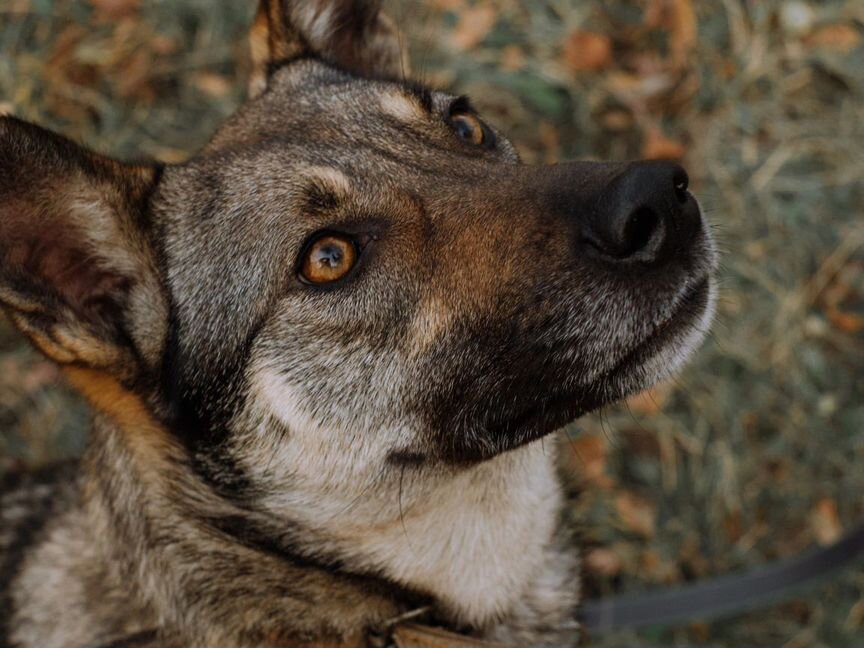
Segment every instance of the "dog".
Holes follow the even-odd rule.
[[[578,642],[579,562],[567,525],[554,445],[543,438],[585,413],[649,387],[674,371],[701,342],[714,312],[716,253],[684,169],[670,162],[522,164],[511,142],[479,116],[469,101],[408,80],[396,29],[373,0],[262,0],[250,34],[253,68],[249,99],[200,153],[184,164],[126,164],[97,154],[12,116],[0,119],[0,301],[13,322],[89,401],[95,414],[88,449],[81,461],[5,478],[0,503],[0,645],[10,648],[356,646],[386,645],[401,620],[414,619],[451,637],[506,646],[575,646]]]

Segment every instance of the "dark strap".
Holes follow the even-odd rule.
[[[113,640],[106,644],[101,645],[100,648],[146,648],[149,646],[155,646],[155,642],[158,637],[157,630],[147,630]]]
[[[813,550],[742,573],[728,575],[682,587],[638,594],[586,601],[581,608],[581,619],[591,636],[600,636],[619,630],[678,624],[701,619],[710,619],[748,610],[778,601],[799,588],[812,585],[864,558],[864,524],[828,547]]]
[[[396,648],[507,648],[500,644],[493,643],[450,632],[442,629],[416,624],[397,625],[392,634]]]

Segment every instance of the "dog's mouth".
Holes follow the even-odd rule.
[[[575,391],[553,392],[537,400],[522,411],[492,427],[490,431],[495,439],[507,440],[516,447],[546,435],[599,408],[652,386],[678,368],[697,345],[705,333],[700,327],[711,307],[711,277],[707,276],[690,285],[680,297],[672,313],[655,326],[649,334],[634,344],[613,367],[589,384]]]
[[[627,352],[608,375],[615,375],[634,368],[634,365],[673,346],[682,333],[694,330],[699,324],[710,305],[711,285],[711,276],[707,276],[694,283],[685,290],[671,314],[664,319],[643,339],[635,344],[633,348]]]

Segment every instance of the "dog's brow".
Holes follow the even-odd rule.
[[[409,83],[404,84],[403,86],[407,94],[418,101],[425,111],[430,114],[433,112],[433,102],[432,91],[427,87],[419,83]]]
[[[333,208],[350,193],[350,183],[345,174],[336,168],[321,166],[315,166],[307,170],[306,175],[308,183],[305,189],[305,207],[312,211],[325,211]]]
[[[469,113],[476,114],[476,111],[467,95],[463,95],[454,99],[450,104],[449,111],[451,115]]]
[[[350,182],[347,176],[340,170],[334,167],[326,166],[312,166],[305,170],[305,176],[311,181],[325,187],[334,194],[347,194],[350,190]]]
[[[403,122],[408,123],[428,118],[430,111],[414,93],[404,91],[400,90],[383,93],[380,98],[380,106],[383,111]]]

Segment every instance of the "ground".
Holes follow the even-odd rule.
[[[527,162],[587,157],[619,159],[643,157],[683,159],[724,250],[719,318],[705,347],[677,380],[570,426],[572,472],[582,494],[571,502],[586,547],[587,595],[651,590],[744,569],[832,541],[864,517],[864,137],[864,2],[634,0],[630,1],[411,0],[389,6],[407,35],[417,77],[470,94],[485,116],[512,136]],[[200,146],[241,101],[246,73],[244,33],[253,9],[250,3],[202,0],[0,0],[0,109],[56,129],[106,153],[180,161]],[[864,573],[859,568],[771,607],[733,618],[606,638],[598,646],[839,647],[864,643]],[[0,472],[81,452],[88,414],[51,365],[32,352],[5,320],[0,320]]]

